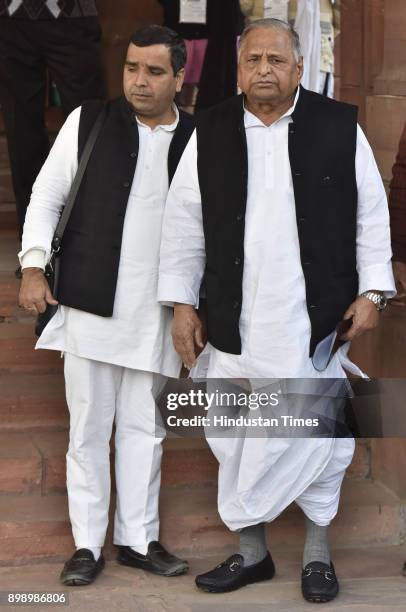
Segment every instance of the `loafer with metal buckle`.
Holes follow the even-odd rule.
[[[96,562],[92,552],[87,549],[78,549],[70,559],[65,564],[60,576],[60,579],[63,584],[67,586],[82,586],[91,584],[102,570],[106,564],[102,553]]]
[[[302,573],[302,592],[303,596],[307,601],[315,603],[324,603],[333,600],[337,595],[339,591],[339,584],[335,572],[334,566],[332,562],[328,565],[325,563],[315,561],[307,564]]]
[[[269,551],[265,558],[258,563],[244,567],[244,559],[242,555],[238,554],[234,554],[211,571],[201,575],[197,576],[195,581],[198,588],[207,592],[220,593],[233,591],[249,584],[272,579],[275,573],[275,567]]]
[[[186,573],[189,568],[188,562],[177,557],[167,552],[161,544],[157,541],[149,542],[147,554],[143,555],[133,550],[127,546],[119,546],[119,551],[117,561],[123,565],[140,569],[159,575],[170,577],[180,575]]]

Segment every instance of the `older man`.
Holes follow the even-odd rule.
[[[156,428],[155,398],[167,376],[178,376],[180,363],[170,339],[171,311],[156,304],[156,295],[162,216],[168,186],[194,125],[190,116],[178,110],[173,101],[183,82],[186,51],[184,43],[174,31],[160,26],[149,26],[133,33],[125,59],[123,79],[124,95],[107,103],[105,120],[86,169],[61,245],[58,293],[59,309],[41,334],[37,347],[64,352],[66,393],[70,416],[70,440],[67,458],[67,483],[70,517],[77,551],[65,565],[60,579],[67,585],[90,584],[104,566],[102,548],[107,530],[110,495],[109,441],[115,420],[115,466],[117,493],[114,541],[119,547],[119,563],[161,574],[174,575],[187,571],[187,563],[167,553],[158,541],[159,531],[158,505],[162,433]],[[65,123],[35,183],[24,228],[21,261],[23,272],[19,303],[31,312],[43,312],[47,303],[55,303],[43,273],[59,215],[66,201],[89,132],[102,105],[95,101],[75,110]]]
[[[387,297],[394,295],[388,214],[384,189],[370,148],[357,122],[357,109],[300,88],[303,65],[298,36],[287,23],[271,19],[251,23],[241,37],[239,63],[239,85],[244,93],[211,109],[198,118],[197,129],[186,148],[169,193],[164,218],[158,298],[164,302],[176,302],[172,333],[175,345],[187,367],[192,367],[202,346],[202,326],[195,310],[199,297],[199,287],[205,273],[209,365],[208,378],[345,378],[342,364],[351,365],[346,355],[349,343],[334,355],[323,372],[313,366],[315,348],[332,333],[343,318],[353,323],[343,338],[347,341],[376,326]],[[219,511],[228,528],[240,531],[240,551],[211,571],[196,578],[197,585],[206,591],[219,592],[234,590],[249,583],[272,578],[275,566],[266,547],[264,526],[295,500],[306,514],[306,540],[303,558],[302,591],[308,601],[329,601],[337,595],[338,586],[327,543],[327,527],[336,514],[342,480],[353,455],[354,442],[351,438],[286,439],[246,438],[238,441],[211,437],[210,444],[219,461]]]

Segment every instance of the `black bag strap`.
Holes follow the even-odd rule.
[[[62,239],[73,208],[80,185],[96,141],[106,118],[106,105],[104,104],[102,109],[96,119],[85,145],[68,197],[54,234],[52,242],[52,254],[56,254],[60,251]]]

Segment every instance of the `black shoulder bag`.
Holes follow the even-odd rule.
[[[104,105],[100,113],[97,117],[86,142],[71,189],[57,225],[51,244],[51,256],[44,273],[53,296],[56,298],[58,284],[61,249],[62,239],[73,208],[80,185],[96,141],[106,117],[106,106]],[[47,304],[45,312],[38,315],[35,327],[35,335],[40,336],[45,327],[57,311],[58,305]]]

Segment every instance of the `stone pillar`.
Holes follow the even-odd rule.
[[[383,11],[384,0],[342,0],[340,55],[340,79],[341,89],[340,96],[341,100],[357,105],[359,109],[359,121],[365,128],[366,120],[366,96],[372,92],[374,79],[381,70],[383,61],[383,48],[384,44],[383,31],[384,22]]]
[[[360,121],[371,144],[386,187],[388,187],[401,133],[406,119],[406,0],[342,0],[342,17],[340,57],[341,99],[358,105],[360,109]],[[370,376],[383,378],[388,377],[406,378],[406,320],[404,311],[389,308],[383,317],[379,329],[354,342],[350,355]],[[384,483],[401,497],[406,498],[406,438],[388,438],[371,440],[371,477]],[[384,411],[389,396],[388,389],[393,393],[393,386],[382,381],[382,407]],[[392,397],[389,413],[393,411],[395,403],[402,401],[402,390]]]
[[[374,80],[372,92],[366,98],[366,121],[368,137],[373,149],[386,187],[388,188],[392,175],[392,168],[398,148],[398,143],[406,121],[406,3],[402,0],[384,0],[384,52],[382,68]],[[402,498],[406,500],[406,439],[389,439],[373,440],[371,450],[371,471],[372,477],[383,482]],[[406,344],[406,321],[404,312],[388,312],[386,334],[382,334],[385,328],[381,329],[380,343],[383,354],[387,354],[388,360],[393,359],[393,354],[397,356],[397,372],[388,372],[386,376],[400,376],[406,379],[406,361],[404,348]],[[404,410],[404,381],[398,381],[399,390],[387,410],[391,415],[393,407],[402,397]],[[393,383],[381,381],[382,392],[385,392],[385,386],[396,391]],[[385,410],[385,401],[382,408]]]
[[[386,186],[388,187],[392,174],[392,168],[397,150],[399,141],[406,119],[406,2],[402,0],[384,0],[384,52],[382,68],[374,80],[373,87],[366,100],[366,121],[368,136],[375,153],[378,164]]]

